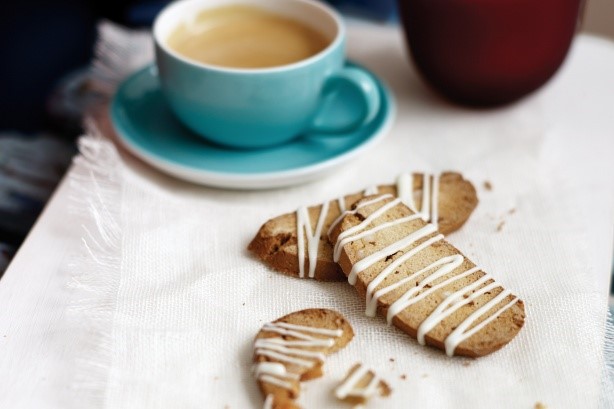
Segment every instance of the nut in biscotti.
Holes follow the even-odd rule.
[[[421,214],[422,219],[435,223],[441,233],[446,234],[456,231],[465,223],[478,203],[475,187],[458,173],[445,172],[440,175],[416,174],[402,174],[395,185],[387,185],[370,188],[363,192],[350,195],[315,206],[302,208],[295,212],[282,215],[268,221],[263,225],[248,247],[255,255],[274,269],[289,275],[299,277],[308,277],[323,281],[341,281],[346,278],[333,260],[333,249],[328,239],[328,233],[344,211],[367,194],[386,193],[402,197],[404,202]]]
[[[366,300],[366,314],[372,316],[377,312],[386,317],[389,324],[393,324],[419,341],[446,351],[447,355],[481,356],[494,352],[512,340],[523,326],[525,317],[523,302],[448,243],[432,224],[427,223],[415,212],[391,195],[370,196],[356,203],[354,211],[347,214],[331,232],[330,239],[335,243],[334,256],[348,280]]]

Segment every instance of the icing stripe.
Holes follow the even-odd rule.
[[[439,216],[438,212],[439,192],[439,175],[432,175],[432,187],[431,208],[430,222],[438,229],[438,220]]]
[[[406,293],[402,296],[394,303],[389,308],[386,319],[389,325],[391,324],[394,316],[410,306],[432,294],[439,289],[449,285],[478,271],[479,267],[475,267],[462,273],[447,279],[416,296],[406,299]]]
[[[443,235],[437,235],[425,241],[395,260],[383,270],[371,281],[367,287],[366,298],[366,316],[375,316],[377,305],[377,299],[373,296],[378,285],[385,280],[385,278],[395,271],[395,269],[408,260],[416,254],[428,247],[434,243],[443,239]],[[416,236],[415,240],[412,240],[410,244],[422,238],[421,230],[415,231]],[[425,235],[429,235],[433,230],[425,230]],[[431,225],[427,225],[424,229],[427,227],[432,227]]]
[[[288,373],[284,365],[280,363],[276,362],[260,362],[253,366],[253,370],[254,374],[257,378],[262,374],[267,374],[282,378],[287,378],[297,380],[299,379],[299,375],[294,373]]]
[[[422,174],[422,199],[420,211],[417,209],[414,198],[413,177],[412,173],[402,173],[397,179],[397,195],[406,206],[410,208],[413,212],[421,215],[422,219],[426,222],[432,222],[438,229],[438,222],[439,182],[440,176],[435,174],[431,175],[426,173]]]
[[[463,257],[459,255],[455,255],[440,259],[422,269],[399,281],[380,290],[380,295],[376,291],[375,302],[377,298],[409,282],[414,281],[423,274],[436,268],[437,269],[419,282],[413,285],[390,306],[387,316],[388,325],[390,324],[393,317],[415,302],[411,300],[428,285],[434,281],[448,274],[461,265],[463,261]]]
[[[339,260],[342,248],[347,244],[354,241],[370,235],[398,224],[400,224],[412,221],[417,219],[421,216],[417,214],[398,219],[390,222],[384,223],[371,229],[367,230],[352,236],[348,236],[344,234],[344,232],[340,235],[338,240],[334,247],[334,255],[333,257],[335,262],[338,262]]]
[[[335,337],[340,337],[344,332],[340,329],[329,329],[312,327],[293,324],[282,322],[279,322],[271,324],[265,324],[269,326],[274,326],[286,329],[295,330],[315,334],[325,335]]]
[[[359,367],[340,385],[335,390],[335,396],[339,399],[344,399],[348,397],[358,397],[367,398],[373,395],[375,392],[380,379],[374,372],[359,364]],[[366,387],[358,388],[358,383],[370,372],[372,372],[372,378],[369,382]]]
[[[355,263],[348,277],[348,281],[351,285],[355,284],[358,272],[365,270],[381,259],[389,255],[391,255],[421,239],[436,231],[433,225],[427,224],[427,225],[396,242],[395,242],[380,250],[375,252],[359,261]]]
[[[414,200],[413,195],[413,175],[409,173],[404,173],[398,176],[397,183],[397,195],[407,207],[409,207],[413,212],[418,213]]]
[[[479,309],[473,313],[464,321],[446,338],[445,342],[446,352],[448,356],[453,356],[456,348],[460,343],[474,334],[504,313],[507,309],[511,308],[519,299],[516,297],[502,308],[498,309],[495,313],[470,330],[466,331],[467,328],[476,320],[487,312],[512,293],[508,290],[501,291],[501,293]]]
[[[379,193],[379,189],[377,185],[371,185],[366,188],[363,192],[363,196],[367,196],[374,195]],[[346,211],[345,201],[345,197],[341,197],[337,199],[337,200],[341,214],[342,213]]]
[[[256,340],[254,347],[258,349],[266,349],[266,350],[279,352],[290,356],[311,358],[315,358],[319,361],[323,361],[325,359],[325,355],[323,353],[319,352],[301,349],[287,347],[278,343],[271,343],[266,341],[266,337]]]
[[[329,208],[329,202],[327,201],[322,205],[318,219],[316,223],[316,229],[312,232],[311,222],[308,209],[307,207],[302,207],[297,210],[297,239],[298,253],[299,277],[303,278],[305,274],[305,264],[307,261],[305,258],[305,236],[307,240],[307,249],[309,265],[308,278],[314,278],[318,254],[319,242],[323,227]]]
[[[308,211],[306,207],[302,207],[297,210],[296,214],[297,224],[297,247],[299,270],[299,277],[302,278],[304,277],[304,266],[305,260],[304,235],[306,234],[309,238],[311,230],[311,224],[309,219],[309,215]],[[309,233],[305,232],[305,228],[309,228]]]
[[[263,326],[263,330],[276,333],[283,335],[291,336],[297,338],[307,341],[311,341],[314,339],[310,336],[296,331],[275,327],[277,326],[271,326],[271,324],[266,324]],[[334,341],[328,340],[333,342],[330,345],[334,344]],[[318,342],[322,342],[319,339]]]
[[[255,354],[279,360],[280,361],[289,363],[297,365],[306,368],[312,368],[315,364],[315,362],[289,356],[283,353],[279,353],[271,350],[267,348],[268,349],[256,349]]]
[[[425,345],[424,337],[428,332],[446,318],[463,306],[468,304],[481,295],[499,286],[487,273],[478,280],[468,285],[449,295],[438,305],[418,328],[417,339],[420,344]],[[481,286],[488,281],[492,282],[478,290],[477,289]],[[472,294],[465,298],[465,294]]]
[[[422,216],[423,221],[428,222],[430,218],[430,198],[431,200],[430,179],[429,174],[425,173],[423,174],[422,197],[422,202],[420,212]]]
[[[353,210],[347,210],[340,214],[333,222],[329,228],[327,234],[330,235],[333,230],[343,218],[347,215],[352,214],[356,214],[360,209],[375,203],[379,202],[388,198],[394,197],[390,194],[385,194],[373,199],[366,201],[358,206]]]
[[[363,229],[375,219],[379,217],[393,207],[400,203],[400,199],[396,199],[378,209],[362,221],[357,225],[341,233],[338,238],[338,241],[343,239]],[[354,211],[345,213],[351,214],[355,214],[359,209],[366,206],[359,206]],[[335,247],[339,247],[336,244]]]
[[[330,347],[334,344],[334,340],[328,339],[316,339],[312,341],[293,340],[291,341],[282,339],[274,338],[266,338],[272,343],[282,344],[286,346],[297,346],[316,347],[314,346]],[[275,332],[277,331],[272,331]]]
[[[263,382],[265,382],[288,390],[292,388],[292,383],[288,381],[282,380],[274,377],[270,375],[261,375],[258,379]]]
[[[346,211],[345,201],[345,197],[341,197],[337,199],[338,206],[340,211],[340,213],[342,213]]]
[[[273,409],[274,394],[268,394],[265,400],[263,407],[263,409]]]

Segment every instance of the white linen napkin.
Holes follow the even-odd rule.
[[[586,408],[611,407],[611,393],[603,354],[607,297],[606,283],[596,281],[598,269],[609,268],[612,247],[614,164],[604,161],[613,150],[613,121],[580,100],[568,107],[563,100],[583,94],[581,76],[614,72],[614,60],[604,67],[582,63],[597,46],[594,39],[581,37],[558,78],[540,92],[511,107],[479,112],[449,105],[427,92],[407,63],[397,28],[351,25],[349,32],[350,56],[374,70],[390,84],[397,97],[399,116],[389,137],[376,148],[322,181],[282,190],[251,192],[222,191],[188,185],[157,174],[112,145],[113,134],[103,118],[97,125],[102,136],[84,136],[74,184],[74,197],[87,205],[84,238],[88,251],[75,262],[73,313],[86,353],[78,357],[74,385],[81,407],[120,408],[258,408],[263,402],[250,371],[253,338],[263,324],[295,310],[314,307],[334,308],[347,316],[357,336],[346,348],[326,360],[324,377],[304,384],[300,402],[305,408],[341,407],[331,392],[352,364],[359,361],[377,370],[393,389],[392,395],[371,404],[378,408],[532,408],[540,402],[551,408]],[[287,277],[273,271],[247,253],[246,246],[264,221],[281,213],[358,190],[374,183],[389,183],[402,171],[440,171],[459,170],[477,186],[480,204],[465,226],[448,239],[525,301],[527,320],[518,337],[502,350],[480,359],[449,358],[439,351],[422,347],[402,332],[364,314],[364,302],[347,283],[324,283]],[[101,28],[101,49],[120,50],[118,59],[100,55],[98,67],[117,80],[152,58],[149,37],[104,24]],[[614,90],[614,81],[603,90],[590,90],[594,99]],[[612,332],[607,341],[611,349]]]

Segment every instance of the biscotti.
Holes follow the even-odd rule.
[[[271,323],[265,324],[257,335],[254,344],[254,364],[253,371],[265,401],[265,408],[280,409],[290,409],[299,408],[295,401],[300,394],[300,382],[316,378],[322,375],[322,367],[326,356],[341,349],[351,341],[354,335],[352,327],[340,313],[327,309],[306,309],[289,314]]]
[[[344,379],[335,390],[335,397],[341,401],[355,405],[364,405],[376,394],[382,397],[390,396],[391,390],[387,383],[378,376],[373,370],[366,367],[360,363],[356,363],[349,371]]]
[[[336,244],[334,256],[348,280],[366,300],[366,314],[372,316],[378,312],[393,324],[423,344],[431,345],[443,350],[449,355],[453,354],[474,357],[483,356],[499,349],[515,337],[524,324],[525,314],[523,302],[477,266],[443,238],[434,225],[427,223],[415,212],[391,195],[367,197],[356,203],[354,210],[346,212],[339,224],[331,231],[330,240]]]
[[[386,193],[401,197],[406,204],[421,214],[422,219],[435,223],[441,233],[446,234],[456,231],[465,223],[478,203],[476,191],[473,185],[458,173],[452,172],[445,172],[440,175],[416,174],[402,174],[395,185],[386,185],[375,187],[312,207],[302,207],[295,212],[282,215],[268,221],[262,226],[248,248],[259,258],[274,269],[289,275],[299,277],[308,277],[323,281],[341,281],[346,279],[333,260],[333,249],[327,238],[327,234],[342,213],[357,201],[369,194]]]

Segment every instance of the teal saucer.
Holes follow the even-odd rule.
[[[378,84],[381,97],[381,107],[375,118],[360,129],[342,136],[332,137],[313,135],[300,137],[280,146],[256,150],[237,150],[210,143],[187,129],[173,116],[162,95],[155,66],[150,65],[127,78],[119,87],[110,107],[112,121],[119,138],[129,151],[152,166],[175,177],[204,185],[236,189],[264,189],[298,184],[319,178],[368,149],[383,138],[392,123],[394,115],[394,102],[390,91],[372,74]],[[340,102],[328,105],[330,110],[339,110],[339,115],[344,115],[344,107],[352,104]],[[325,113],[334,117],[337,112]],[[343,93],[336,97],[343,100]]]

